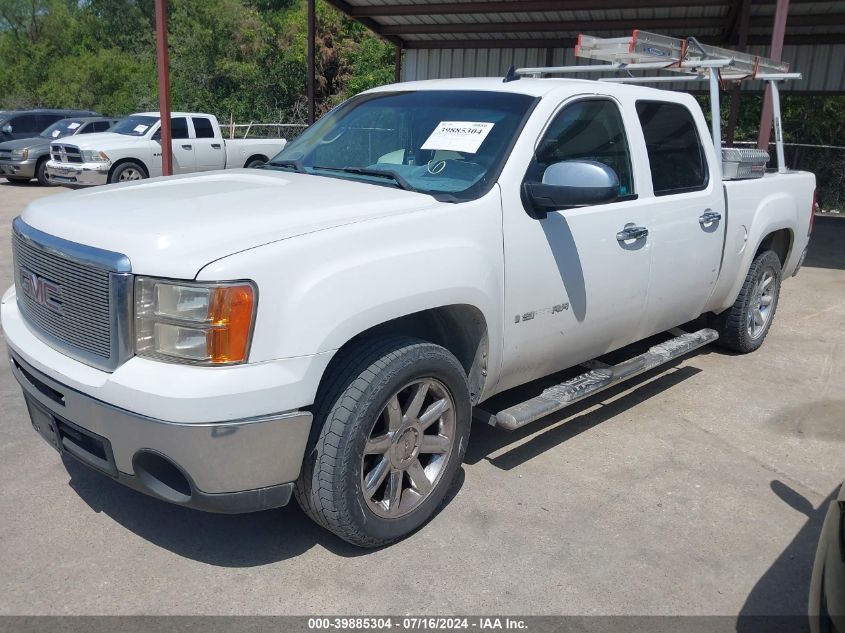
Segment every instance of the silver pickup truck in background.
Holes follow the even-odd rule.
[[[93,135],[68,142],[58,141],[51,145],[51,159],[46,166],[47,174],[51,182],[75,188],[156,177],[162,175],[160,116],[157,111],[132,114],[106,133]],[[217,118],[210,114],[177,112],[171,114],[173,166],[174,175],[215,170],[259,166],[280,151],[287,142],[283,139],[223,139]]]

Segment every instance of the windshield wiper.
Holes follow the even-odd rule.
[[[315,166],[312,168],[323,170],[334,171],[392,179],[403,189],[409,191],[417,191],[403,176],[394,170],[384,169],[377,169],[354,167],[337,167]]]
[[[283,159],[276,161],[272,161],[265,163],[264,167],[270,166],[288,168],[292,168],[299,173],[307,173],[301,160],[299,159]]]

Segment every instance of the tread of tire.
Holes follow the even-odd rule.
[[[319,457],[321,465],[327,470],[334,470],[340,457],[338,452],[342,431],[358,400],[379,374],[391,361],[399,357],[399,351],[415,347],[424,347],[431,344],[419,339],[405,336],[390,336],[380,340],[361,353],[361,347],[355,348],[333,369],[328,381],[318,394],[313,415],[314,425],[300,476],[294,488],[294,496],[306,515],[318,524],[351,542],[367,547],[374,547],[387,544],[380,540],[369,537],[359,531],[349,517],[344,517],[333,502],[334,493],[330,488],[330,482],[320,478],[315,491],[313,477],[315,469],[314,460]],[[326,422],[320,427],[316,427],[323,418]]]
[[[719,345],[728,349],[743,353],[750,351],[743,344],[746,314],[745,305],[748,294],[753,290],[759,268],[763,265],[763,261],[770,256],[774,258],[778,266],[777,270],[780,271],[780,261],[776,253],[770,250],[766,250],[757,255],[751,265],[735,302],[729,309],[719,316],[719,330],[720,336],[718,340]],[[776,301],[769,319],[769,325],[773,321],[777,307]]]

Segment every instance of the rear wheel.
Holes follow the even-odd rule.
[[[258,168],[265,164],[267,160],[262,157],[252,157],[245,163],[245,168]]]
[[[109,178],[109,183],[127,182],[141,180],[147,178],[147,175],[141,166],[133,162],[127,162],[119,165],[113,170]]]
[[[733,306],[716,317],[715,325],[721,335],[717,343],[726,348],[742,353],[747,353],[758,349],[762,344],[772,324],[777,306],[781,282],[781,265],[777,254],[769,250],[758,254],[752,262],[741,290]]]
[[[350,543],[364,547],[382,546],[406,536],[429,520],[442,503],[463,459],[470,430],[470,401],[465,372],[455,357],[441,346],[405,337],[392,337],[358,348],[333,370],[318,398],[311,441],[296,488],[296,499],[309,517]]]

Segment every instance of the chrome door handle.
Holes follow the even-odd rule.
[[[187,144],[180,146],[184,149],[188,150],[192,149],[192,145],[188,144]]]
[[[616,239],[621,242],[631,240],[636,240],[647,237],[648,233],[648,229],[644,227],[634,226],[627,226],[616,234]]]
[[[703,225],[712,223],[721,220],[721,214],[708,209],[699,217],[699,223]]]
[[[214,144],[211,144],[211,148],[216,149],[221,149],[221,145],[216,143],[212,143]]]

